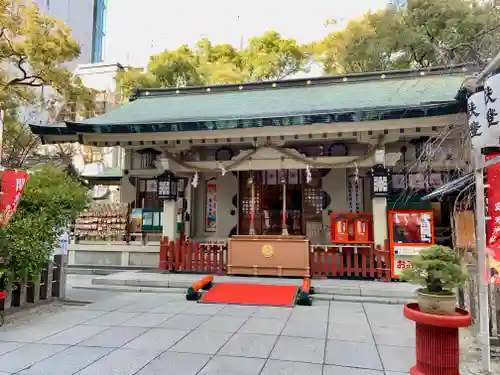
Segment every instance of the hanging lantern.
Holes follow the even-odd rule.
[[[163,200],[176,200],[178,191],[178,179],[169,171],[167,171],[157,178],[157,185],[158,199]]]
[[[485,111],[483,115],[485,117],[478,124],[484,124],[483,128],[478,128],[480,133],[482,133],[480,137],[481,141],[481,147],[499,147],[500,129],[500,74],[496,74],[486,80],[484,85],[483,98]],[[471,98],[480,93],[472,95],[469,99],[469,105],[471,104]],[[479,108],[479,106],[476,101],[472,102]],[[478,109],[473,114],[477,113],[481,114]],[[469,107],[469,113],[471,113],[470,106]]]
[[[387,169],[381,164],[376,164],[371,170],[371,177],[372,181],[371,186],[372,197],[387,197],[389,193],[389,173]]]
[[[498,147],[498,139],[493,137],[491,133],[492,128],[488,127],[486,119],[486,111],[485,97],[487,89],[485,85],[485,91],[476,93],[470,96],[468,100],[467,109],[469,133],[473,148]]]

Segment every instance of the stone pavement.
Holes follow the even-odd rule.
[[[81,307],[68,307],[65,311],[42,317],[38,320],[17,326],[7,325],[0,329],[0,374],[47,375],[180,375],[258,375],[404,375],[414,363],[414,325],[403,318],[401,306],[327,301],[317,301],[314,306],[290,308],[200,304],[186,301],[184,296],[175,294],[147,294],[125,293]]]

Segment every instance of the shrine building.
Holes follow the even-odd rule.
[[[340,267],[336,260],[324,262],[322,271],[313,270],[322,253],[344,257],[350,252],[352,258],[341,260],[343,276],[349,276],[347,268],[361,273],[362,263],[376,261],[376,247],[387,250],[380,263],[394,279],[418,248],[447,241],[440,233],[450,227],[448,207],[442,202],[423,202],[419,198],[447,181],[460,163],[459,132],[453,130],[466,124],[464,99],[460,92],[463,81],[474,72],[470,65],[449,67],[366,73],[267,82],[160,89],[140,89],[121,107],[97,117],[50,125],[32,125],[31,130],[46,144],[77,142],[84,145],[103,147],[120,146],[124,151],[125,167],[118,179],[121,203],[128,206],[129,224],[125,248],[135,245],[135,259],[141,256],[141,242],[147,236],[217,246],[230,254],[218,255],[226,273],[286,276],[316,275],[331,276],[328,267]],[[429,141],[446,133],[450,134],[433,153],[432,163],[423,163]],[[154,265],[161,261],[158,245],[144,250],[144,264]],[[85,238],[87,249],[77,248],[69,260],[92,247],[91,239]],[[362,260],[352,254],[368,254]],[[294,260],[286,263],[287,251]]]

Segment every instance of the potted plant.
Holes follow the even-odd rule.
[[[456,304],[456,289],[464,284],[467,279],[467,275],[461,267],[458,255],[452,248],[438,245],[435,245],[422,249],[420,253],[411,260],[413,268],[405,269],[402,274],[401,279],[424,287],[417,290],[417,298],[420,311],[440,315],[451,315],[455,314]]]

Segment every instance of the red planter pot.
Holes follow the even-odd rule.
[[[469,313],[461,309],[456,309],[456,315],[449,316],[430,314],[421,312],[417,303],[411,303],[404,306],[404,316],[408,319],[416,322],[416,365],[410,369],[410,375],[460,375],[459,368],[459,358],[460,354],[459,345],[459,328],[469,327],[472,323],[472,318]]]

